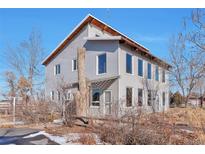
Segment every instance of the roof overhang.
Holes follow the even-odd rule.
[[[134,49],[134,50],[143,55],[146,56],[152,60],[154,60],[161,65],[165,66],[168,70],[172,66],[162,60],[151,54],[148,49],[143,46],[120,32],[116,30],[107,24],[98,19],[93,16],[89,14],[73,29],[73,30],[56,48],[52,51],[50,55],[49,55],[44,59],[42,63],[43,65],[47,65],[55,56],[59,54],[66,45],[82,30],[83,27],[89,23],[98,27],[103,31],[105,31],[113,36],[109,37],[102,37],[96,38],[98,37],[91,38],[87,37],[88,40],[119,40],[121,44],[122,43],[125,43],[133,47]]]

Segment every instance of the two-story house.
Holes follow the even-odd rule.
[[[168,71],[171,66],[167,63],[153,55],[149,50],[115,29],[91,15],[87,15],[74,29],[43,62],[46,69],[46,81],[45,88],[46,96],[50,98],[53,101],[60,102],[62,97],[57,88],[59,82],[63,77],[63,80],[72,86],[67,91],[66,99],[72,99],[72,97],[78,87],[77,58],[77,49],[84,47],[86,50],[85,63],[86,77],[91,82],[90,95],[89,115],[95,117],[103,117],[107,115],[122,115],[131,109],[137,112],[137,109],[141,109],[149,111],[152,109],[159,111],[166,110],[169,106],[169,90]]]

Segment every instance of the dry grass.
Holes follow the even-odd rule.
[[[198,109],[192,108],[175,108],[163,113],[158,113],[144,114],[139,116],[133,117],[137,119],[133,122],[129,121],[118,123],[117,122],[113,123],[106,124],[106,122],[102,126],[97,128],[100,135],[102,141],[112,144],[189,144],[187,145],[194,144],[205,144],[205,109],[196,108]]]

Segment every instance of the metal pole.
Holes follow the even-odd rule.
[[[16,97],[14,97],[13,100],[13,122],[15,126],[15,110],[16,106],[15,108],[16,104]]]

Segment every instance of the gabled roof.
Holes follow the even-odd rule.
[[[146,57],[156,61],[158,63],[166,67],[167,68],[171,67],[170,65],[158,58],[150,53],[148,49],[143,46],[120,32],[116,30],[107,24],[103,22],[95,17],[89,14],[73,29],[73,30],[57,47],[53,50],[49,56],[44,59],[42,63],[43,65],[47,65],[56,55],[62,51],[62,50],[66,45],[68,43],[81,31],[83,27],[89,23],[96,26],[104,31],[108,32],[109,33],[113,36],[120,36],[120,43],[124,43],[129,45],[137,52]]]

